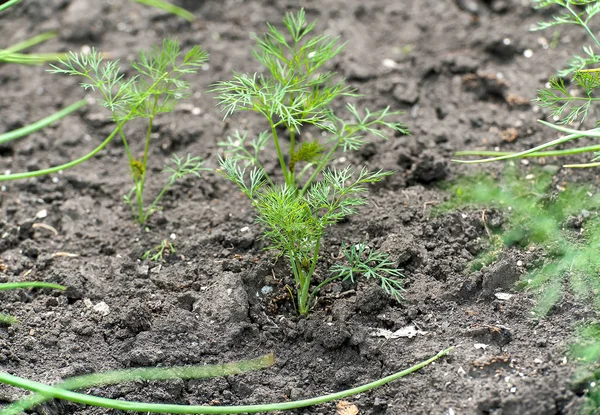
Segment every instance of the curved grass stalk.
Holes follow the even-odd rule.
[[[275,355],[271,353],[255,359],[224,364],[183,367],[157,368],[140,368],[103,372],[73,377],[53,386],[65,390],[72,390],[83,389],[91,387],[111,385],[141,380],[145,381],[156,380],[162,381],[176,379],[201,379],[228,376],[266,368],[272,366],[275,362]],[[4,415],[17,415],[52,398],[41,394],[34,395],[24,398],[4,408],[0,414]]]
[[[0,291],[16,289],[25,288],[48,288],[62,290],[64,291],[68,288],[58,284],[50,283],[36,281],[26,282],[18,282],[0,283]]]
[[[192,13],[187,10],[172,4],[166,1],[160,0],[132,0],[138,3],[157,8],[161,9],[185,19],[186,20],[191,22],[196,18]]]
[[[568,134],[568,135],[541,145],[521,152],[507,153],[494,157],[476,160],[467,160],[453,159],[452,161],[465,164],[476,164],[489,162],[506,160],[529,157],[542,157],[540,154],[542,150],[583,137],[600,137],[600,128],[597,128],[585,131],[580,131],[560,126],[540,120],[538,122],[546,126]],[[577,154],[576,149],[570,150],[556,150],[563,152],[557,155]],[[468,155],[461,151],[459,155]],[[480,154],[483,155],[487,155],[490,153]],[[583,147],[578,150],[584,149],[586,147]],[[582,150],[577,153],[583,152]]]
[[[557,157],[578,154],[589,152],[595,152],[600,151],[600,145],[596,145],[592,146],[588,146],[562,150],[546,151],[540,151],[522,156],[520,158],[549,157]],[[508,156],[517,154],[517,152],[510,152],[468,150],[464,151],[455,152],[455,156]]]
[[[185,414],[230,414],[263,412],[287,410],[321,404],[353,395],[366,392],[412,373],[430,364],[451,351],[453,347],[446,349],[429,359],[402,371],[367,384],[355,388],[314,398],[297,401],[260,405],[222,406],[183,405],[167,404],[156,404],[110,399],[77,393],[14,376],[4,372],[0,372],[0,382],[17,387],[33,391],[50,398],[57,398],[83,404],[134,412]],[[0,415],[10,415],[5,409],[0,411]]]
[[[1,12],[16,4],[20,2],[22,0],[10,0],[0,5],[0,12]]]
[[[18,173],[6,175],[0,175],[0,182],[5,181],[17,180],[31,178],[54,173],[71,168],[90,159],[107,146],[119,132],[124,122],[119,124],[107,138],[97,147],[89,153],[79,158],[58,166],[45,169],[28,172]]]
[[[0,62],[35,65],[58,60],[65,56],[61,53],[38,53],[30,54],[18,53],[24,50],[58,36],[57,32],[50,31],[35,36],[31,38],[4,49],[0,49]]]
[[[78,101],[51,115],[33,123],[18,129],[6,133],[0,134],[0,144],[28,135],[49,125],[61,119],[80,108],[81,108],[87,104],[87,100],[83,99]]]

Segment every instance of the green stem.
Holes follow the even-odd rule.
[[[186,20],[191,22],[196,18],[192,13],[187,10],[162,0],[132,0],[142,4],[161,9],[185,19]]]
[[[10,0],[4,3],[5,4],[0,5],[0,12],[1,12],[14,5],[20,2],[22,0]]]
[[[61,165],[46,169],[23,173],[18,173],[7,175],[0,175],[0,182],[4,181],[17,180],[31,178],[54,173],[71,168],[88,160],[94,156],[109,144],[117,134],[124,122],[116,128],[113,131],[101,144],[89,153],[82,157]]]
[[[342,142],[341,138],[330,150],[324,158],[322,159],[313,172],[302,188],[300,193],[300,197],[303,196],[317,176],[323,169],[328,163],[335,152],[338,149]]]
[[[366,392],[412,373],[428,365],[452,351],[453,346],[442,351],[431,358],[404,370],[370,383],[351,389],[318,397],[296,401],[261,405],[219,406],[157,404],[110,399],[77,393],[14,376],[4,372],[0,372],[0,382],[39,393],[47,397],[62,399],[83,404],[128,411],[139,412],[184,414],[227,414],[250,413],[287,410],[316,405],[344,398],[353,395]],[[8,415],[5,411],[1,411],[0,415]]]
[[[14,45],[0,51],[0,57],[4,52],[9,53],[18,52],[58,36],[57,32],[50,31],[48,32],[42,33],[24,41],[18,43]]]
[[[66,290],[67,287],[60,285],[52,283],[41,282],[35,281],[29,282],[18,282],[0,283],[0,291],[17,289],[24,288],[48,288],[62,290]]]
[[[579,131],[565,128],[540,120],[537,121],[544,125],[562,132],[567,132],[572,133],[568,135],[522,152],[512,153],[512,154],[495,157],[478,160],[463,160],[453,159],[452,161],[465,164],[474,164],[520,158],[547,148],[555,146],[572,140],[586,136],[596,137],[600,137],[600,128],[586,131]]]
[[[600,145],[595,145],[593,146],[588,146],[562,150],[548,151],[541,151],[525,155],[521,158],[544,157],[548,157],[572,155],[577,154],[600,151]],[[459,151],[454,154],[457,156],[504,156],[518,154],[515,152],[505,152],[487,151],[467,150],[465,151]]]
[[[137,368],[96,373],[73,377],[52,386],[65,390],[85,389],[90,387],[105,386],[143,380],[144,381],[162,381],[176,379],[203,379],[228,376],[266,368],[272,366],[275,362],[275,357],[272,353],[255,359],[218,365],[210,365],[183,367],[155,368]],[[34,394],[3,408],[2,415],[17,415],[50,399],[51,398],[40,394]]]
[[[313,257],[311,263],[311,267],[308,272],[304,274],[305,277],[301,285],[298,297],[299,301],[302,300],[302,306],[299,306],[299,313],[302,315],[306,315],[310,310],[311,302],[309,296],[309,292],[311,280],[316,268],[320,247],[321,238],[319,238],[316,243],[313,253]]]
[[[26,126],[0,135],[0,144],[22,137],[28,135],[49,125],[63,118],[69,114],[86,105],[88,101],[82,99],[49,116]]]
[[[593,33],[585,22],[581,20],[581,19],[577,13],[573,10],[571,8],[568,2],[569,1],[565,2],[564,6],[587,32],[592,38],[598,47],[600,47],[600,42]]]
[[[285,162],[283,154],[281,150],[280,144],[276,130],[275,126],[271,120],[269,120],[271,127],[272,134],[281,168],[283,173],[286,184],[289,186],[295,184],[290,184],[289,179],[288,169]]]
[[[37,65],[49,62],[55,61],[64,57],[64,54],[48,53],[32,54],[10,53],[8,54],[0,54],[0,62],[8,63],[12,63],[26,65]]]

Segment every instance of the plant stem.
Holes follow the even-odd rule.
[[[521,157],[521,158],[544,157],[562,156],[569,155],[600,151],[600,145],[594,145],[592,146],[587,146],[570,149],[550,151],[542,151],[531,153]],[[459,151],[454,154],[457,156],[505,156],[518,154],[515,152],[503,152],[489,151],[467,150],[465,151]]]
[[[63,118],[69,114],[86,105],[87,101],[84,99],[76,102],[49,116],[26,126],[0,135],[0,144],[28,135],[49,125]]]
[[[193,14],[187,10],[170,3],[166,1],[160,0],[132,0],[142,4],[161,9],[185,19],[186,20],[191,22],[196,18]]]
[[[0,12],[5,10],[10,7],[20,2],[22,0],[10,0],[0,5]]]
[[[48,288],[62,290],[66,290],[67,287],[60,285],[52,283],[41,282],[35,281],[29,282],[18,282],[0,283],[0,291],[16,289],[25,288]]]
[[[562,132],[569,132],[571,134],[524,151],[501,156],[477,160],[460,160],[454,159],[451,161],[467,164],[473,164],[505,160],[523,157],[540,151],[541,150],[551,147],[579,138],[586,136],[593,137],[600,137],[600,128],[584,131],[579,131],[565,128],[540,120],[537,121],[544,125]]]
[[[564,6],[578,22],[587,32],[592,38],[598,47],[600,47],[600,42],[593,33],[585,22],[583,22],[577,13],[573,10],[571,8],[568,2],[569,1],[566,1]]]
[[[4,372],[0,372],[0,382],[39,393],[47,397],[62,399],[83,404],[128,411],[139,412],[185,414],[231,414],[263,412],[288,410],[320,404],[344,398],[353,395],[366,392],[412,373],[428,365],[452,351],[454,347],[449,347],[431,358],[404,370],[367,384],[354,388],[339,392],[313,398],[296,401],[261,405],[217,406],[162,404],[157,404],[110,399],[77,393],[14,376]],[[0,415],[9,415],[4,409]]]
[[[303,196],[317,176],[320,173],[330,160],[333,155],[340,145],[343,139],[340,139],[330,150],[324,158],[320,162],[315,169],[300,191],[300,196]]]
[[[0,51],[0,57],[4,53],[11,53],[18,52],[58,36],[58,32],[50,31],[48,32],[42,33],[24,41],[18,43],[14,45]]]
[[[287,185],[290,185],[289,180],[289,176],[283,154],[281,150],[279,141],[275,126],[271,120],[269,120],[271,127],[272,134],[281,168]]]
[[[29,172],[11,174],[9,175],[0,175],[0,182],[4,181],[15,180],[30,178],[54,173],[71,168],[90,159],[110,143],[119,131],[124,122],[118,126],[113,131],[101,144],[89,153],[80,158],[76,159],[64,164],[46,169]]]

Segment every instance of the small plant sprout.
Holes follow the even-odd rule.
[[[600,68],[589,67],[600,63],[600,41],[590,26],[590,22],[600,11],[600,3],[596,0],[533,0],[534,6],[539,9],[557,5],[564,10],[563,14],[553,16],[552,20],[539,23],[533,30],[544,30],[563,25],[573,25],[581,27],[589,36],[593,44],[583,46],[583,56],[576,55],[568,62],[567,67],[549,80],[548,87],[538,91],[538,96],[533,102],[539,106],[548,109],[556,124],[539,120],[541,124],[567,134],[568,135],[522,152],[461,151],[456,153],[457,156],[488,156],[489,158],[477,160],[454,160],[463,163],[477,163],[512,159],[517,158],[563,156],[585,153],[594,153],[596,157],[590,163],[565,165],[564,167],[578,168],[599,166],[600,145],[585,146],[561,150],[546,150],[550,148],[583,137],[600,138],[600,119],[597,119],[593,129],[582,131],[562,126],[582,123],[588,116],[592,108],[600,99],[596,91],[600,86]],[[566,82],[564,78],[570,78],[570,82]]]
[[[163,171],[168,175],[167,183],[150,204],[144,204],[144,193],[148,172],[148,162],[151,146],[151,135],[154,118],[159,114],[171,112],[179,101],[188,96],[189,84],[181,78],[185,75],[196,73],[199,66],[206,62],[209,56],[196,45],[182,56],[178,41],[174,39],[165,39],[160,47],[155,47],[149,52],[140,52],[139,61],[130,63],[137,74],[127,80],[122,73],[118,61],[104,61],[100,52],[93,50],[88,54],[79,54],[71,53],[57,65],[52,65],[51,73],[56,73],[82,77],[84,81],[80,86],[97,94],[99,103],[111,112],[116,128],[110,136],[97,148],[85,156],[65,165],[39,171],[9,176],[16,179],[51,173],[62,167],[72,167],[90,158],[103,148],[117,135],[121,137],[129,164],[130,173],[135,185],[123,199],[131,208],[134,216],[140,224],[145,223],[150,215],[160,209],[158,204],[168,189],[178,180],[187,175],[199,176],[200,172],[204,169],[200,158],[189,155],[183,158],[174,155]],[[146,119],[147,123],[143,151],[140,157],[135,156],[123,127],[127,122],[138,118]]]
[[[304,9],[295,14],[287,13],[283,22],[288,33],[283,33],[269,23],[265,37],[253,36],[258,44],[253,56],[268,69],[268,75],[234,74],[233,80],[217,83],[213,88],[226,117],[238,111],[250,111],[262,114],[269,127],[252,139],[246,132],[236,132],[219,145],[225,148],[226,157],[220,160],[222,173],[239,186],[252,202],[258,213],[258,221],[264,228],[264,236],[272,243],[269,248],[277,251],[289,260],[297,289],[297,311],[302,315],[308,314],[318,289],[336,279],[353,279],[358,272],[369,278],[378,278],[387,292],[400,299],[401,287],[389,277],[401,276],[385,255],[372,252],[368,254],[365,247],[353,252],[349,268],[335,267],[333,276],[311,290],[311,279],[316,271],[322,239],[326,228],[357,212],[357,207],[366,203],[364,197],[368,184],[379,182],[392,173],[379,170],[375,172],[349,167],[337,169],[330,166],[337,151],[357,150],[365,144],[368,135],[385,139],[389,136],[381,128],[386,128],[395,133],[408,134],[405,125],[389,120],[400,114],[387,108],[373,112],[366,110],[361,113],[352,103],[347,106],[351,122],[337,116],[330,104],[338,98],[356,96],[355,92],[333,73],[323,69],[326,63],[342,51],[343,45],[338,45],[338,39],[325,35],[310,36],[317,22],[307,23]],[[281,176],[270,175],[265,168],[262,152],[270,142],[274,144]],[[320,140],[304,139],[301,134],[304,128],[314,129]],[[290,139],[283,141],[284,134]]]
[[[174,245],[169,239],[163,239],[161,243],[152,249],[145,252],[142,256],[142,260],[148,259],[154,262],[165,262],[165,258],[167,258],[171,255],[175,254],[176,250]]]

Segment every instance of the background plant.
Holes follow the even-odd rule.
[[[386,139],[388,135],[379,129],[384,127],[399,134],[409,134],[403,123],[388,121],[399,114],[388,109],[372,112],[367,109],[362,113],[351,103],[346,106],[351,121],[342,118],[333,111],[332,102],[338,98],[356,96],[356,92],[334,73],[324,69],[324,65],[343,50],[338,40],[327,35],[311,35],[317,22],[307,23],[304,9],[296,13],[287,13],[283,21],[285,32],[268,23],[268,32],[262,37],[254,35],[257,46],[253,51],[254,57],[267,68],[267,74],[234,74],[233,80],[216,83],[213,89],[218,95],[218,101],[227,117],[236,112],[249,111],[261,114],[270,127],[252,139],[247,132],[237,132],[218,145],[225,148],[226,159],[221,159],[221,171],[250,198],[258,213],[258,221],[264,228],[264,235],[271,243],[270,249],[277,250],[289,260],[297,289],[297,309],[300,314],[308,313],[312,300],[323,283],[310,292],[311,279],[316,270],[322,239],[326,228],[346,217],[357,213],[356,207],[365,203],[364,195],[368,184],[383,180],[390,173],[381,171],[372,172],[353,168],[337,169],[330,166],[336,151],[358,150],[366,143],[367,134]],[[360,258],[347,252],[351,265],[346,268],[336,268],[334,276],[326,280],[353,278],[360,268],[364,276],[379,278],[387,292],[399,299],[401,289],[398,282],[388,277],[400,275],[399,271],[393,268],[384,254],[370,254]],[[281,174],[281,184],[265,170],[263,151],[271,141],[274,145]],[[301,134],[306,127],[315,129],[316,140],[304,139]],[[286,133],[289,138],[287,143],[283,140]],[[252,170],[246,177],[247,166]]]
[[[501,227],[488,227],[490,234],[490,247],[473,260],[469,266],[473,270],[478,270],[496,261],[507,247],[514,246],[525,248],[531,246],[544,251],[546,257],[522,277],[520,285],[536,294],[537,300],[534,312],[538,318],[544,317],[562,297],[566,280],[574,295],[581,300],[591,301],[600,311],[600,300],[597,294],[600,287],[600,258],[597,254],[597,248],[600,241],[600,195],[590,186],[570,184],[558,192],[551,192],[552,174],[539,169],[523,179],[515,165],[508,165],[500,180],[481,175],[461,179],[451,186],[452,198],[435,210],[437,214],[460,208],[490,208],[497,209],[504,213],[506,219]]]
[[[174,155],[163,171],[168,175],[166,184],[150,204],[144,205],[144,193],[147,177],[147,168],[151,145],[151,135],[154,118],[159,114],[171,112],[180,100],[188,96],[189,84],[181,77],[197,72],[198,67],[207,61],[208,55],[197,46],[192,47],[187,53],[182,54],[177,39],[165,39],[160,47],[155,46],[150,52],[140,51],[139,61],[130,63],[137,74],[127,80],[121,72],[119,61],[104,61],[100,52],[93,50],[88,54],[69,53],[65,59],[61,59],[51,72],[81,77],[85,80],[80,86],[97,94],[99,103],[109,110],[116,126],[112,133],[96,148],[84,156],[65,164],[37,171],[0,176],[0,180],[13,180],[39,176],[73,167],[91,158],[118,136],[122,139],[134,185],[129,193],[125,195],[124,200],[131,208],[134,216],[138,222],[143,224],[151,214],[160,209],[158,204],[168,189],[178,180],[187,175],[199,176],[199,172],[206,169],[202,168],[202,159],[188,155],[184,158]],[[145,119],[147,123],[143,150],[143,154],[139,157],[134,156],[128,139],[123,128],[125,124],[134,119]]]
[[[577,123],[581,124],[587,118],[596,102],[600,101],[597,90],[600,86],[600,68],[589,67],[600,63],[600,41],[590,26],[593,19],[600,11],[600,3],[596,0],[533,0],[534,6],[540,9],[555,6],[563,9],[563,14],[555,15],[551,20],[539,23],[533,30],[544,30],[564,25],[574,25],[580,27],[588,34],[592,44],[583,46],[583,55],[576,55],[567,63],[567,67],[549,80],[548,87],[538,91],[538,97],[533,101],[538,105],[548,109],[556,124],[540,121],[544,126],[569,134],[565,136],[528,150],[519,152],[462,151],[455,154],[459,156],[483,156],[488,158],[477,160],[454,160],[463,163],[478,163],[529,157],[563,156],[584,153],[592,153],[596,156],[591,163],[569,164],[563,167],[579,168],[599,166],[600,145],[585,146],[568,149],[547,151],[546,149],[583,137],[598,138],[600,134],[600,119],[595,120],[595,128],[583,131],[561,126],[565,124],[570,125]]]

